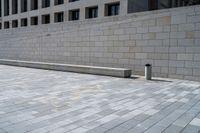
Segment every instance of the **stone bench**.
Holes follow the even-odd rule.
[[[64,64],[51,63],[37,62],[24,61],[14,60],[0,59],[0,64],[16,66],[26,67],[35,68],[43,69],[54,70],[60,71],[73,72],[89,74],[101,75],[117,77],[128,78],[131,76],[131,71],[130,69],[118,68],[103,67],[91,66],[80,65]]]

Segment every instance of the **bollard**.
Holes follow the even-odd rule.
[[[151,80],[152,78],[152,66],[150,64],[146,64],[145,67],[145,76],[146,80]]]

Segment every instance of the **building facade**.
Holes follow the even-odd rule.
[[[83,20],[87,19],[98,18],[109,16],[121,15],[122,16],[131,13],[168,8],[186,6],[192,5],[196,5],[200,4],[200,0],[139,0],[141,1],[135,0],[79,0],[0,0],[0,16],[1,18],[0,29],[5,29],[21,27],[44,24],[55,23],[69,21]]]
[[[200,0],[1,0],[0,39],[0,59],[7,59],[35,61],[75,64],[113,67],[123,67],[132,69],[134,74],[144,75],[144,65],[150,62],[153,66],[153,74],[154,76],[196,80],[200,81]]]

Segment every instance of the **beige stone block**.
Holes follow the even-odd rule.
[[[158,18],[157,19],[157,25],[170,25],[171,23],[171,16],[166,16]]]
[[[156,38],[156,34],[154,33],[147,33],[143,34],[143,39],[149,39],[154,40]]]
[[[188,32],[190,31],[186,32],[186,38],[189,39],[193,39],[195,36],[195,32],[193,31]]]

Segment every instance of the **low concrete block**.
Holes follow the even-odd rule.
[[[0,64],[9,65],[24,67],[36,68],[43,69],[54,70],[61,71],[74,72],[81,73],[92,74],[101,75],[117,77],[128,78],[131,76],[131,71],[130,69],[120,68],[101,67],[93,66],[75,65],[71,64],[62,64],[52,63],[34,62],[26,61],[12,60],[0,59]]]

